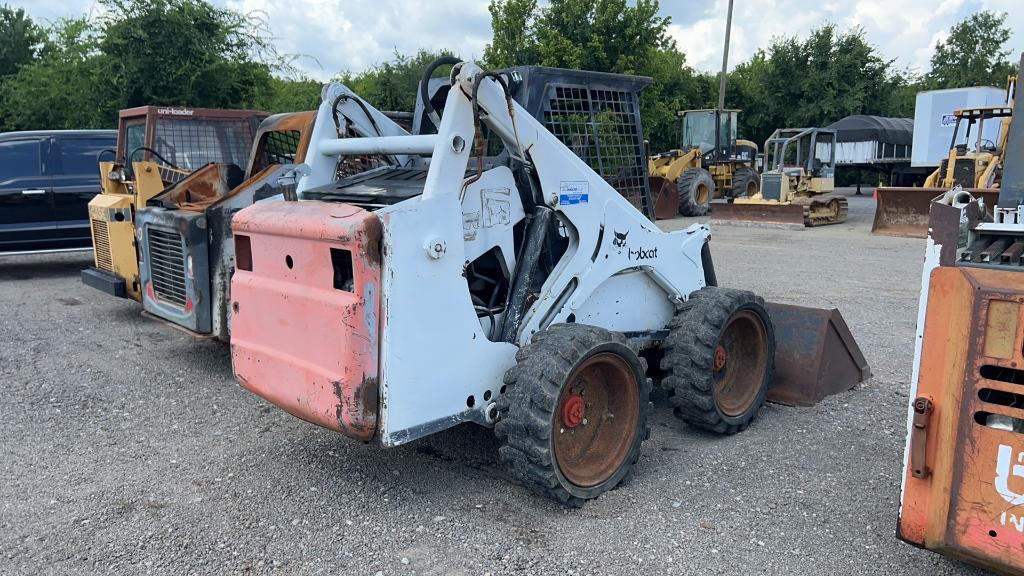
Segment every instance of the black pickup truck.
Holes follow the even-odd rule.
[[[98,169],[98,156],[101,151],[116,148],[116,130],[53,130],[0,133],[0,252],[87,248],[91,246],[88,203],[100,190],[100,177]]]

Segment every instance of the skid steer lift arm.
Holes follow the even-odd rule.
[[[531,221],[541,223],[540,210],[552,210],[568,237],[568,247],[545,283],[537,300],[525,311],[521,322],[510,319],[504,325],[521,325],[513,341],[524,344],[533,332],[577,312],[601,285],[616,275],[632,271],[663,293],[665,317],[646,321],[651,334],[667,325],[674,304],[705,284],[701,263],[701,249],[711,232],[698,223],[679,233],[664,234],[580,159],[515,102],[510,102],[501,84],[473,63],[465,63],[453,69],[453,88],[448,96],[437,134],[336,139],[323,142],[320,148],[323,155],[370,154],[430,154],[431,160],[420,201],[451,195],[456,201],[465,191],[475,129],[474,110],[478,111],[480,121],[499,137],[513,158],[523,159],[524,168],[536,183],[537,207],[523,206],[535,216]],[[306,188],[300,180],[299,193]],[[519,266],[520,274],[529,267]]]

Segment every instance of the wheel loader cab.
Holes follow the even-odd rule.
[[[751,142],[737,139],[737,117],[739,110],[731,110],[709,109],[680,111],[682,136],[680,142],[683,150],[699,150],[704,168],[726,161],[754,161],[758,148]]]
[[[269,113],[252,110],[224,110],[193,108],[147,106],[120,111],[117,147],[112,160],[100,161],[101,192],[89,204],[90,221],[95,257],[95,265],[82,271],[82,279],[85,284],[116,296],[142,300],[135,226],[136,210],[171,185],[183,180],[192,172],[211,162],[241,166],[245,164],[258,125]]]

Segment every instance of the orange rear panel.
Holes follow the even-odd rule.
[[[911,543],[1001,571],[1019,573],[1024,567],[1024,406],[1024,273],[973,268],[941,267],[932,272],[926,317],[917,396],[930,399],[935,407],[928,421],[926,463],[932,471],[926,478],[914,477],[910,468],[920,468],[920,462],[908,467],[899,521],[899,537]]]
[[[380,279],[380,222],[374,214],[353,206],[338,203],[281,201],[257,203],[237,213],[231,221],[236,243],[237,268],[232,280],[232,357],[235,376],[244,387],[298,417],[360,440],[370,440],[376,435],[378,410],[378,322]]]

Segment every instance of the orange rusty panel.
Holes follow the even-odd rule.
[[[232,281],[232,360],[236,378],[246,388],[296,416],[360,440],[371,440],[376,433],[378,406],[378,321],[380,278],[380,222],[375,215],[360,208],[342,204],[314,202],[271,202],[254,204],[235,215],[231,224],[235,237],[249,238],[251,271],[236,269]],[[351,269],[352,282],[345,281],[346,269]],[[346,250],[352,262],[346,266]]]
[[[927,440],[926,459],[933,472],[930,477],[923,479],[914,478],[908,465],[899,521],[899,537],[917,545],[924,545],[927,522],[932,495],[935,491],[948,493],[949,480],[948,476],[949,464],[937,467],[938,445],[948,446],[955,442],[955,415],[949,408],[958,404],[962,382],[964,356],[962,348],[969,335],[971,287],[957,268],[937,268],[932,273],[930,283],[917,396],[931,399],[935,407],[930,419],[932,425]],[[940,453],[949,455],[948,449]]]
[[[936,407],[929,423],[927,460],[934,473],[922,480],[907,474],[899,525],[900,537],[918,545],[998,571],[1018,573],[1024,569],[1024,407],[1020,406],[1024,395],[1024,335],[1020,316],[1024,308],[1024,274],[1012,271],[943,267],[932,272],[922,352],[918,396],[930,397]],[[999,334],[993,340],[1010,341],[1010,357],[991,356],[988,341],[992,326]],[[1014,318],[992,316],[1012,313]]]
[[[1020,313],[1020,304],[1012,301],[994,300],[989,303],[987,314],[987,322],[985,334],[985,355],[1003,359],[1011,358],[1014,352],[1014,347]]]

